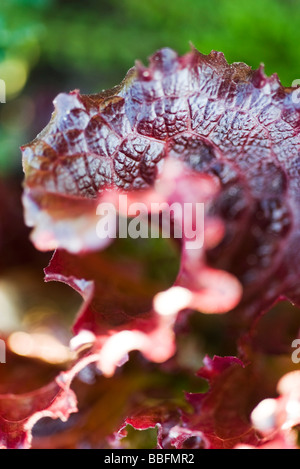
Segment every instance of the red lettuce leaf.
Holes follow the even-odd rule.
[[[110,374],[128,352],[135,349],[140,350],[147,358],[156,362],[162,362],[169,358],[175,351],[173,327],[178,311],[185,308],[193,308],[208,312],[223,312],[236,305],[240,298],[241,291],[239,283],[228,273],[205,266],[204,249],[199,249],[190,254],[183,237],[182,244],[181,266],[177,278],[171,278],[163,283],[151,280],[149,268],[156,266],[156,277],[160,268],[160,259],[153,258],[154,250],[150,258],[140,254],[135,261],[138,244],[136,240],[125,242],[117,238],[112,248],[105,251],[74,255],[62,250],[56,251],[46,271],[46,280],[58,280],[68,284],[82,295],[84,303],[74,326],[75,334],[85,329],[95,333],[95,343],[92,351],[101,355],[99,366],[104,373]],[[208,200],[215,188],[209,179],[183,171],[177,174],[168,167],[173,175],[171,180],[169,172],[163,171],[159,182],[155,183],[152,190],[143,192],[141,196],[133,191],[128,200],[141,200],[145,202],[159,199],[169,203],[177,202],[181,203],[189,187],[189,200]],[[219,223],[212,217],[207,216],[205,229],[209,234],[210,246],[213,239],[218,239],[223,233]],[[140,241],[140,250],[147,254],[147,246],[152,244],[147,240]],[[132,248],[126,255],[123,249],[129,246],[131,242]],[[113,249],[118,252],[118,259],[113,253]],[[130,268],[131,275],[127,276]]]
[[[64,421],[68,420],[69,414],[77,411],[77,400],[73,392],[69,387],[71,380],[62,380],[63,375],[59,375],[56,367],[51,367],[47,364],[32,360],[21,358],[13,354],[9,353],[7,357],[7,364],[2,365],[0,372],[1,377],[0,396],[0,447],[12,449],[25,449],[31,447],[32,437],[32,428],[38,420],[46,416],[55,419],[59,418]]]
[[[132,191],[151,187],[160,175],[166,160],[180,160],[195,172],[210,174],[222,188],[210,212],[222,219],[226,232],[221,242],[207,253],[207,264],[211,267],[228,271],[235,275],[244,288],[242,305],[250,305],[245,316],[252,316],[270,307],[278,298],[286,297],[295,302],[299,300],[297,246],[299,242],[298,197],[298,166],[300,111],[299,104],[293,102],[291,89],[284,89],[276,75],[268,78],[261,67],[255,71],[241,62],[228,65],[222,53],[214,52],[205,57],[194,49],[181,58],[171,49],[163,49],[152,56],[148,69],[139,63],[130,71],[121,85],[98,95],[80,95],[78,91],[59,95],[55,101],[55,111],[48,126],[32,143],[22,148],[25,176],[24,202],[27,223],[35,227],[32,236],[37,247],[43,249],[64,248],[73,252],[93,250],[103,246],[103,241],[89,235],[95,219],[96,200],[106,189]]]
[[[81,294],[85,301],[74,325],[75,336],[72,343],[74,350],[80,349],[86,343],[91,345],[90,354],[98,364],[99,369],[108,376],[113,374],[116,367],[126,361],[128,353],[132,350],[139,350],[149,359],[157,362],[161,362],[169,358],[175,351],[174,335],[172,328],[174,321],[174,317],[162,317],[152,309],[152,299],[154,294],[160,290],[160,284],[147,278],[144,264],[136,262],[132,259],[130,263],[119,261],[112,262],[111,258],[104,253],[93,253],[80,256],[79,258],[64,251],[56,251],[46,272],[46,280],[58,280],[67,283]],[[128,277],[128,268],[132,270]]]
[[[246,368],[239,359],[232,357],[215,357],[211,359],[207,357],[204,360],[204,367],[199,370],[198,376],[205,379],[209,382],[209,389],[206,393],[186,394],[187,402],[192,406],[192,411],[188,412],[184,408],[180,409],[169,402],[163,404],[159,407],[151,408],[143,407],[125,419],[119,430],[114,434],[115,442],[125,437],[127,433],[126,425],[130,425],[139,430],[157,427],[158,431],[157,440],[157,447],[165,449],[170,448],[185,449],[189,448],[200,449],[233,449],[238,443],[257,445],[262,438],[250,422],[251,399],[258,381],[251,376],[252,370]]]
[[[32,241],[39,250],[57,249],[46,272],[46,280],[58,280],[68,284],[82,295],[84,302],[74,325],[74,348],[89,346],[89,351],[77,367],[94,361],[105,375],[111,376],[132,349],[140,350],[148,360],[159,362],[166,360],[174,353],[174,325],[179,311],[194,309],[207,313],[234,312],[241,332],[275,303],[286,298],[300,305],[298,248],[299,242],[299,225],[298,196],[300,106],[293,101],[292,89],[283,88],[276,75],[267,78],[262,67],[255,71],[243,63],[228,65],[222,53],[213,52],[206,57],[194,49],[181,58],[171,49],[163,49],[151,57],[148,69],[138,62],[120,85],[100,95],[80,95],[78,90],[57,96],[51,121],[32,143],[22,147],[25,176],[23,200],[27,225],[33,226]],[[178,274],[166,283],[154,283],[133,263],[128,263],[125,276],[118,260],[101,250],[112,242],[97,236],[97,205],[104,200],[115,203],[121,194],[127,194],[132,202],[163,201],[168,203],[205,202],[205,246],[194,251],[187,249],[187,240],[184,236],[178,246],[182,252]],[[165,411],[130,422],[139,425],[160,425],[159,445],[181,447],[192,437],[199,447],[233,447],[239,443],[256,445],[259,439],[248,417],[250,410],[245,408],[249,396],[248,381],[255,382],[235,359],[213,359],[201,373],[210,379],[211,389],[206,395],[187,397],[194,409],[193,414],[178,413],[178,423],[173,422],[174,413]],[[245,337],[241,343],[246,351],[249,343]],[[219,415],[225,415],[225,424],[219,421]],[[174,432],[169,431],[170,418]],[[219,414],[218,402],[223,413]]]
[[[234,357],[222,357],[216,356],[212,359],[207,356],[204,359],[204,366],[198,371],[197,376],[208,381],[209,385],[208,391],[199,393],[185,393],[186,399],[190,406],[189,410],[183,405],[179,406],[171,400],[166,400],[159,405],[153,407],[140,404],[137,410],[134,408],[111,438],[111,443],[117,447],[122,447],[122,439],[127,436],[128,425],[140,431],[152,428],[157,428],[157,448],[200,449],[298,449],[297,435],[300,423],[300,378],[299,370],[291,371],[280,378],[276,388],[276,376],[281,370],[269,369],[270,363],[256,360],[245,365],[238,359]],[[270,372],[267,376],[264,367]]]

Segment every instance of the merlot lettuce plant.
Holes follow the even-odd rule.
[[[51,435],[55,443],[55,434],[77,428],[76,438],[64,446],[114,448],[132,447],[148,447],[150,441],[156,448],[297,448],[297,428],[300,423],[300,373],[292,363],[290,350],[285,346],[296,338],[283,329],[272,314],[274,308],[300,306],[299,265],[300,220],[299,199],[300,104],[295,97],[296,88],[283,88],[276,74],[267,77],[262,66],[255,71],[243,63],[228,64],[221,51],[204,55],[193,48],[184,57],[167,48],[155,52],[146,67],[138,61],[120,85],[98,94],[84,95],[77,90],[59,94],[54,102],[55,109],[48,125],[34,141],[22,147],[24,177],[23,200],[25,222],[32,228],[31,240],[37,250],[54,253],[45,271],[45,280],[65,283],[81,295],[83,303],[74,320],[68,366],[54,374],[48,383],[26,394],[2,393],[0,397],[0,441],[4,448],[29,448],[41,437],[44,419],[63,420],[66,427],[53,427]],[[119,199],[126,196],[130,204],[143,204],[151,215],[151,203],[180,206],[203,203],[203,246],[189,250],[190,238],[184,228],[180,237],[161,240],[99,236],[99,204],[110,204],[120,211]],[[102,380],[89,383],[101,414],[106,415],[106,406],[114,406],[113,419],[100,425],[95,436],[92,422],[83,442],[80,421],[86,395],[75,382],[91,371]],[[197,226],[195,212],[179,223]],[[149,436],[137,445],[133,428]],[[205,342],[201,341],[201,326],[210,331]],[[268,340],[273,341],[272,352],[266,353]],[[225,346],[215,347],[208,337]],[[172,220],[174,230],[178,220],[175,214]],[[147,370],[140,380],[141,369]],[[263,322],[270,317],[270,326]]]

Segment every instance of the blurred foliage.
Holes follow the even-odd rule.
[[[300,57],[298,53],[300,34],[299,22],[300,14],[300,0],[197,0],[148,0],[144,2],[136,0],[45,0],[0,0],[0,78],[5,79],[7,90],[7,104],[0,104],[0,170],[21,170],[19,146],[34,137],[48,121],[52,110],[52,100],[59,91],[78,88],[85,93],[91,93],[117,84],[137,58],[146,62],[149,55],[159,48],[169,46],[181,53],[188,51],[190,41],[203,53],[208,53],[213,49],[223,51],[229,62],[244,61],[256,69],[262,61],[268,74],[277,72],[284,85],[289,86],[294,79],[299,77]]]

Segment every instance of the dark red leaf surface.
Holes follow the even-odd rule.
[[[229,449],[234,447],[240,442],[257,445],[261,438],[253,427],[248,414],[248,402],[257,384],[256,380],[247,369],[245,369],[241,361],[233,357],[215,357],[211,359],[206,357],[204,361],[204,367],[199,370],[198,376],[206,379],[209,383],[209,389],[206,393],[186,394],[187,400],[191,405],[193,410],[189,413],[184,410],[167,405],[150,409],[145,408],[127,418],[114,438],[119,439],[126,435],[126,426],[130,425],[139,430],[158,427],[157,443],[159,448],[196,449]]]
[[[188,412],[185,406],[180,407],[169,401],[164,402],[154,407],[141,406],[127,417],[113,436],[111,440],[118,447],[122,447],[123,438],[127,436],[129,426],[141,431],[151,428],[157,428],[157,448],[166,449],[172,448],[183,449],[297,449],[297,430],[300,416],[299,407],[299,370],[293,371],[283,376],[277,384],[277,397],[268,397],[259,402],[259,395],[268,395],[269,381],[262,369],[262,365],[252,364],[244,365],[240,360],[234,357],[220,357],[216,356],[212,359],[206,356],[204,360],[204,366],[198,371],[197,376],[206,380],[209,384],[208,392],[196,393],[186,393],[186,399],[191,407]]]
[[[25,178],[23,199],[26,223],[33,228],[31,238],[38,250],[56,250],[46,273],[46,280],[64,281],[81,294],[84,301],[74,324],[74,351],[86,346],[89,350],[70,372],[72,376],[88,363],[95,362],[103,374],[109,376],[127,360],[129,351],[138,350],[150,361],[163,362],[175,353],[175,325],[178,312],[197,310],[204,313],[234,313],[241,335],[255,326],[255,321],[275,303],[286,298],[300,306],[299,267],[299,191],[300,105],[293,102],[293,90],[284,88],[276,75],[267,78],[262,67],[255,71],[243,63],[228,64],[222,53],[212,51],[207,57],[194,49],[181,58],[172,49],[162,49],[152,56],[148,68],[137,62],[119,86],[98,95],[81,95],[78,90],[58,95],[54,103],[55,110],[49,124],[32,143],[22,147]],[[204,244],[202,248],[188,249],[186,236],[177,243],[180,259],[177,275],[166,275],[167,281],[153,281],[144,258],[123,264],[117,256],[111,256],[110,249],[121,241],[98,237],[96,228],[99,218],[96,211],[99,203],[110,202],[117,206],[118,196],[125,193],[131,202],[143,202],[148,206],[152,201],[174,203],[201,202],[205,204]],[[179,423],[172,422],[172,437],[168,410],[157,411],[154,415],[126,421],[139,429],[161,425],[157,444],[182,447],[189,438],[199,447],[233,447],[239,444],[257,445],[259,440],[249,418],[251,409],[249,393],[255,380],[248,376],[238,359],[216,358],[211,362],[208,358],[200,375],[211,381],[209,393],[187,397],[194,409],[190,415],[174,410]],[[240,341],[245,356],[250,345],[248,336]],[[252,383],[248,390],[247,379]]]
[[[63,251],[56,251],[46,272],[46,280],[59,280],[68,284],[80,293],[85,301],[74,325],[74,331],[80,344],[83,336],[83,342],[87,330],[93,333],[91,343],[92,347],[91,352],[101,371],[108,376],[113,374],[117,366],[127,360],[127,354],[132,350],[141,350],[148,359],[159,362],[166,361],[175,351],[174,336],[172,329],[174,318],[160,316],[152,309],[152,299],[155,293],[160,290],[161,284],[150,279],[145,270],[145,263],[125,260],[114,260],[103,253],[92,253],[78,257]],[[127,275],[130,267],[131,275]]]
[[[243,63],[228,65],[222,53],[213,52],[207,57],[194,50],[180,58],[171,49],[163,49],[152,56],[148,69],[139,63],[129,73],[121,85],[102,94],[85,96],[76,91],[58,96],[55,101],[55,111],[48,127],[29,145],[23,147],[23,158],[26,177],[24,199],[27,223],[34,226],[33,240],[40,249],[64,248],[72,252],[94,250],[103,246],[103,240],[96,240],[88,235],[95,219],[95,205],[83,206],[90,203],[87,199],[95,200],[106,188],[129,191],[150,188],[160,175],[167,160],[180,160],[195,172],[209,174],[221,187],[220,194],[211,211],[225,223],[225,234],[222,241],[208,252],[208,262],[211,266],[224,269],[234,274],[242,284],[244,291],[243,301],[248,302],[256,296],[248,315],[270,306],[280,295],[286,295],[294,301],[298,300],[296,247],[299,241],[298,226],[298,172],[300,111],[299,104],[293,103],[291,89],[284,89],[276,76],[266,77],[262,67],[255,72]]]
[[[47,365],[40,362],[19,357],[13,354],[9,353],[7,357],[7,364],[2,364],[0,372],[1,379],[0,394],[0,448],[10,448],[25,449],[31,447],[32,437],[32,429],[35,423],[40,419],[47,416],[55,419],[59,418],[64,421],[68,420],[69,414],[77,411],[76,398],[69,386],[72,378],[63,382],[61,378],[63,375],[57,378],[58,372],[56,367]]]

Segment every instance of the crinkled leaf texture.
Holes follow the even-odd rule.
[[[219,186],[219,194],[209,208],[209,215],[217,217],[224,223],[224,236],[216,245],[208,248],[206,254],[206,264],[213,268],[220,268],[235,275],[243,288],[243,302],[251,302],[250,311],[265,308],[284,295],[294,301],[298,299],[297,268],[298,264],[296,247],[299,241],[298,178],[300,105],[293,102],[292,89],[284,89],[276,76],[266,77],[262,68],[254,71],[243,63],[228,65],[222,53],[213,52],[207,57],[194,50],[180,58],[171,49],[163,49],[152,56],[148,69],[139,63],[131,70],[120,86],[99,95],[80,95],[78,91],[59,95],[55,101],[55,111],[47,128],[30,144],[22,147],[25,175],[24,203],[27,223],[34,227],[32,238],[38,249],[62,248],[72,253],[98,250],[110,241],[98,238],[95,228],[97,203],[105,193],[157,190],[155,184],[162,179],[166,181],[171,165],[178,161],[184,165],[183,178],[188,179],[187,173],[210,176],[212,182]],[[182,202],[190,201],[190,191],[172,194],[171,184],[162,198]],[[203,191],[200,182],[192,187],[192,200],[203,201]],[[186,270],[192,261],[188,258],[181,269]],[[182,258],[186,255],[185,244],[183,239]],[[199,272],[204,265],[200,262]]]
[[[98,95],[81,95],[78,90],[58,95],[54,102],[55,110],[49,124],[32,143],[22,147],[25,178],[23,199],[26,223],[34,228],[31,235],[34,245],[41,250],[56,250],[46,272],[46,280],[64,281],[81,294],[85,302],[75,321],[73,348],[90,345],[84,360],[95,361],[104,375],[111,376],[130,351],[137,349],[149,360],[162,363],[174,354],[174,325],[179,311],[196,310],[206,313],[234,312],[245,331],[260,314],[268,310],[273,303],[285,298],[299,304],[300,294],[298,278],[299,270],[299,153],[300,105],[293,101],[293,90],[284,88],[275,74],[268,79],[261,67],[254,71],[242,62],[228,65],[222,53],[212,51],[207,57],[194,49],[182,57],[166,47],[151,57],[149,67],[137,63],[119,86]],[[180,204],[201,202],[205,204],[204,245],[197,249],[189,249],[186,235],[177,243],[181,258],[178,276],[166,285],[154,284],[143,270],[143,264],[131,270],[130,262],[125,269],[113,258],[106,256],[106,248],[113,240],[97,235],[97,207],[100,202],[110,202],[118,206],[118,196],[127,194],[130,202],[142,202],[148,205],[153,201]],[[208,447],[216,444],[211,428],[214,415],[206,401],[205,408],[207,414],[186,425],[184,430],[200,432]],[[246,425],[243,435],[252,434]],[[225,437],[237,443],[235,435]]]
[[[137,409],[132,410],[131,415],[124,420],[117,432],[112,435],[111,442],[117,448],[122,447],[122,441],[127,435],[129,425],[140,431],[150,428],[157,428],[157,448],[164,449],[298,449],[296,428],[299,428],[300,420],[299,404],[300,400],[299,383],[300,375],[299,370],[288,373],[281,378],[277,385],[277,397],[267,398],[259,402],[249,416],[254,403],[258,396],[257,389],[264,385],[259,366],[245,365],[238,359],[234,357],[220,357],[216,356],[212,359],[206,356],[203,361],[205,365],[198,371],[197,376],[208,381],[210,389],[204,393],[186,393],[186,399],[192,409],[188,412],[169,402],[164,402],[160,406],[152,407],[141,406]]]
[[[186,397],[192,408],[192,412],[187,412],[177,408],[173,409],[170,404],[157,408],[143,408],[131,416],[127,418],[119,430],[114,436],[116,441],[126,436],[126,426],[130,425],[139,430],[156,427],[158,428],[157,448],[165,449],[169,448],[184,449],[191,448],[214,449],[231,449],[242,440],[245,443],[256,445],[261,440],[258,433],[247,418],[247,401],[253,392],[253,388],[257,384],[242,362],[234,357],[219,357],[215,356],[212,360],[208,356],[204,360],[204,367],[199,370],[198,376],[205,379],[209,382],[210,388],[208,392],[200,394],[187,394]]]

